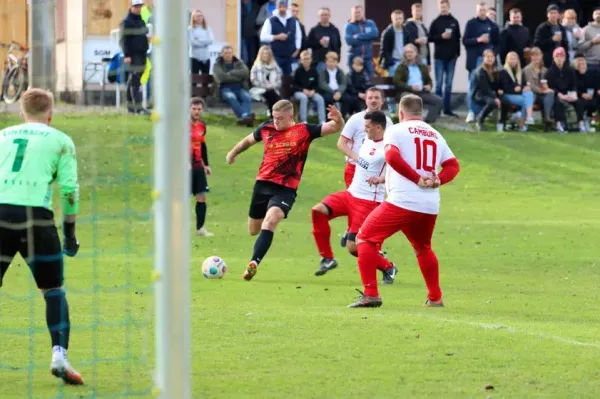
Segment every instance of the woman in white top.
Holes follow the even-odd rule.
[[[273,105],[281,99],[279,92],[282,82],[282,71],[275,60],[270,46],[265,45],[260,48],[256,59],[252,67],[250,74],[250,80],[253,86],[250,92],[255,99],[260,101],[264,99],[268,106],[270,112]]]
[[[210,56],[209,47],[213,42],[213,33],[210,27],[208,27],[204,14],[199,10],[192,11],[190,23],[188,28],[189,40],[189,52],[191,63],[191,72],[194,74],[209,74],[210,68]]]

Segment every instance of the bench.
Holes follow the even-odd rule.
[[[203,75],[193,74],[191,76],[191,97],[200,97],[205,99],[213,94],[215,86],[214,85],[214,79],[212,75],[202,74]]]

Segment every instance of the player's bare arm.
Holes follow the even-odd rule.
[[[67,139],[57,167],[57,183],[62,203],[62,208],[64,216],[63,221],[64,242],[63,243],[65,255],[72,257],[76,255],[79,249],[80,245],[76,237],[75,227],[76,217],[79,205],[79,189],[77,169],[77,162],[75,152],[75,146],[71,140]]]
[[[322,125],[321,132],[321,136],[325,136],[333,134],[340,132],[343,128],[345,124],[344,118],[339,110],[335,106],[331,105],[328,108],[328,117],[330,121]]]
[[[234,148],[226,155],[226,160],[228,164],[232,164],[235,162],[235,158],[241,153],[245,151],[252,146],[257,142],[253,135],[254,134],[250,134],[247,136],[234,146]]]
[[[337,143],[337,147],[340,151],[341,152],[349,158],[355,161],[357,161],[359,157],[356,153],[352,151],[352,140],[342,135],[340,135],[340,136]]]

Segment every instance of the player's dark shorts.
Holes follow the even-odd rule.
[[[38,207],[29,207],[0,204],[0,286],[2,286],[2,280],[16,254],[19,253],[27,262],[35,280],[38,288],[43,289],[57,288],[63,286],[63,257],[61,245],[57,229],[55,225],[53,212],[47,209]]]
[[[271,207],[279,207],[283,212],[286,219],[295,201],[296,195],[296,190],[274,183],[263,181],[256,181],[254,188],[249,211],[249,217],[255,219],[263,219],[268,211]]]
[[[205,171],[203,168],[193,168],[191,174],[191,184],[192,194],[195,195],[201,194],[205,194],[209,192],[209,188]]]

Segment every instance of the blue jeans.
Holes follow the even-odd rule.
[[[238,119],[249,116],[251,112],[251,98],[250,94],[247,90],[243,88],[237,89],[226,88],[222,88],[220,92],[221,97],[224,101],[230,105],[235,114]]]
[[[472,69],[474,70],[469,71],[469,83],[467,93],[467,100],[466,100],[468,108],[470,112],[474,112],[472,96],[474,83],[474,74],[476,69]],[[482,63],[483,59],[481,56],[477,58],[476,63],[476,68],[479,67]]]
[[[503,99],[510,104],[517,106],[517,107],[521,107],[522,117],[526,117],[527,109],[533,107],[534,103],[535,97],[532,91],[527,91],[520,94],[507,94],[503,96]]]
[[[316,106],[318,115],[319,123],[325,123],[326,119],[325,102],[323,97],[318,93],[314,93],[314,95],[310,98],[302,92],[297,92],[294,94],[294,98],[299,101],[299,115],[301,122],[306,122],[308,114],[308,106],[309,102],[313,102]]]
[[[435,60],[435,94],[438,96],[443,98],[443,108],[445,113],[451,113],[451,99],[453,80],[457,58],[454,58],[450,60]]]
[[[284,76],[291,76],[292,74],[292,64],[295,60],[290,57],[287,58],[275,57],[275,60],[278,65],[281,69]]]

